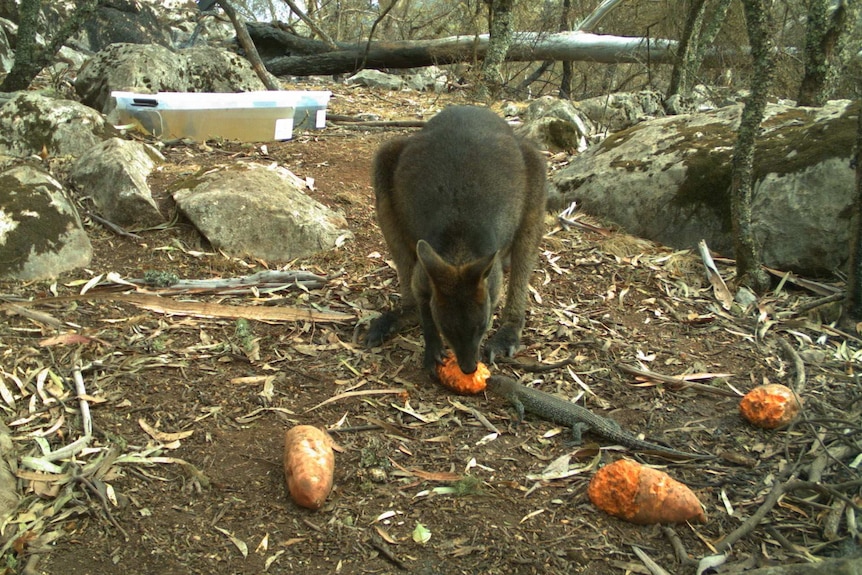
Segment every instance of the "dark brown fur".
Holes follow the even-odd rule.
[[[454,351],[463,372],[472,374],[480,357],[480,347],[500,295],[504,262],[511,266],[507,296],[498,332],[486,342],[485,353],[492,360],[498,354],[512,355],[518,347],[524,323],[529,278],[535,262],[542,233],[546,201],[544,157],[530,144],[515,137],[510,127],[488,108],[460,106],[448,108],[429,121],[420,133],[384,143],[375,156],[373,177],[378,222],[395,263],[402,292],[402,309],[384,314],[373,322],[366,340],[369,347],[377,346],[405,324],[414,323],[418,311],[426,343],[424,367],[433,372],[444,351],[442,336]]]

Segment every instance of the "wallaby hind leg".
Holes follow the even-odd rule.
[[[366,347],[371,348],[380,346],[388,339],[408,327],[415,326],[419,321],[419,315],[415,304],[409,306],[403,301],[410,295],[405,293],[402,297],[402,304],[394,310],[384,312],[378,317],[371,322],[365,341]]]
[[[396,269],[401,297],[400,305],[390,311],[385,312],[371,323],[366,339],[366,347],[377,347],[392,336],[403,329],[417,324],[419,319],[415,295],[411,287],[411,280],[414,269],[417,264],[414,250],[408,249],[406,245],[397,241],[391,241],[390,237],[399,237],[400,231],[395,221],[391,216],[391,206],[389,201],[378,201],[377,209],[379,216],[381,229],[389,247]]]
[[[509,279],[506,300],[501,316],[501,324],[496,333],[487,340],[483,351],[491,363],[498,354],[511,357],[518,350],[525,321],[528,287],[530,278],[537,258],[539,245],[543,234],[546,205],[546,167],[544,159],[534,147],[526,143],[521,143],[521,149],[527,171],[527,188],[526,202],[518,232],[511,247]]]
[[[397,139],[386,143],[379,149],[374,162],[373,182],[375,191],[377,221],[393,259],[396,268],[401,294],[401,304],[394,310],[385,312],[371,323],[365,342],[367,347],[376,347],[406,326],[415,325],[418,321],[415,296],[410,286],[416,262],[415,250],[403,226],[402,219],[395,211],[393,206],[394,190],[392,178],[406,139]]]

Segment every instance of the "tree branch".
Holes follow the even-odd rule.
[[[279,90],[280,88],[276,80],[272,78],[262,62],[258,53],[256,47],[249,34],[246,25],[239,17],[234,9],[227,0],[216,0],[219,6],[223,9],[230,19],[235,29],[239,43],[246,53],[247,58],[251,64],[255,72],[268,90]]]

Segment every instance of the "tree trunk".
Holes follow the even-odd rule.
[[[12,68],[0,86],[0,91],[9,92],[26,89],[41,69],[36,67],[36,53],[38,49],[35,38],[40,7],[40,0],[22,0],[19,10],[18,35],[14,63]]]
[[[562,72],[558,96],[562,99],[569,99],[572,93],[573,65],[571,61],[562,61]],[[559,31],[564,32],[569,30],[571,9],[571,0],[563,0],[560,27]]]
[[[754,156],[756,137],[765,111],[768,93],[774,74],[774,59],[772,47],[772,27],[768,10],[764,5],[764,0],[742,0],[754,66],[750,95],[743,110],[732,159],[731,196],[731,208],[737,276],[740,284],[746,284],[760,294],[770,287],[768,274],[763,270],[758,247],[753,236],[751,203],[752,197]]]
[[[581,31],[588,32],[594,30],[603,19],[615,8],[626,0],[603,0],[599,6],[595,9],[575,27],[575,31]]]
[[[832,90],[834,81],[837,75],[834,55],[841,35],[848,32],[848,11],[846,2],[839,2],[830,18],[828,11],[831,0],[808,0],[807,22],[804,57],[804,66],[805,70],[797,98],[799,106],[821,106],[827,101]]]
[[[571,61],[562,61],[562,70],[558,97],[562,99],[570,99],[572,95],[572,90],[574,67]]]
[[[231,21],[237,34],[238,42],[245,52],[247,58],[256,74],[268,90],[280,90],[277,80],[265,69],[255,46],[249,35],[244,21],[236,12],[228,0],[216,0],[218,4],[224,11]]]
[[[491,0],[491,19],[489,27],[489,38],[482,67],[482,83],[478,91],[480,97],[497,97],[505,82],[500,68],[504,62],[512,40],[514,21],[514,0]]]
[[[274,24],[261,22],[248,21],[245,26],[261,57],[265,62],[270,59],[289,55],[300,56],[318,54],[323,52],[332,51],[324,42],[296,35],[290,28],[281,23]],[[355,47],[359,44],[348,44],[335,42],[337,50]]]
[[[862,321],[862,96],[859,97],[857,111],[858,123],[854,158],[855,162],[855,191],[854,214],[852,221],[850,252],[845,304],[841,324],[855,334],[855,325]],[[862,95],[862,76],[860,76],[859,88]]]
[[[667,97],[675,95],[687,95],[690,90],[690,79],[696,74],[699,64],[694,58],[696,54],[703,22],[706,5],[706,0],[693,0],[688,12],[683,32],[680,39],[675,63],[672,72]]]
[[[513,91],[515,93],[526,93],[530,90],[530,86],[537,81],[549,70],[553,67],[554,63],[553,61],[545,61],[538,66],[528,75],[518,85]]]
[[[316,22],[303,12],[299,6],[292,0],[284,0],[288,5],[292,12],[310,28],[314,34],[318,37],[332,49],[336,47],[334,42],[316,23]],[[393,6],[396,0],[392,0],[392,4]]]
[[[97,0],[88,0],[80,3],[64,22],[50,40],[46,39],[46,46],[40,49],[35,40],[38,24],[38,18],[41,5],[40,0],[22,0],[19,7],[19,17],[17,43],[13,67],[0,85],[0,92],[10,92],[26,89],[32,81],[52,60],[69,37],[76,33],[83,21],[95,10],[99,3]]]
[[[704,59],[707,55],[726,18],[726,15],[732,0],[718,0],[713,11],[702,27],[699,37],[698,46],[693,57],[694,61],[699,63],[698,66],[703,66],[706,62]],[[693,70],[692,75],[696,74],[698,70]]]
[[[668,97],[676,94],[684,95],[689,93],[700,69],[706,63],[704,59],[707,55],[725,19],[731,0],[717,0],[717,2],[702,0],[694,0],[687,19],[677,54],[677,59],[671,78]],[[707,8],[713,6],[713,10],[709,14]]]

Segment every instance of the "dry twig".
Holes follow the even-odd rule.
[[[787,355],[794,367],[794,380],[792,385],[790,386],[796,396],[798,402],[804,391],[806,383],[805,366],[800,356],[786,339],[778,337],[777,341],[783,352]]]
[[[848,488],[859,488],[862,484],[862,480],[853,481],[830,486],[811,482],[798,480],[793,477],[787,481],[775,483],[772,489],[758,509],[735,530],[715,545],[718,552],[724,553],[739,540],[753,531],[785,494],[798,490],[812,490],[838,498],[854,508],[858,514],[861,507],[841,491]]]
[[[730,397],[739,397],[739,394],[731,390],[718,388],[684,379],[668,376],[649,370],[640,369],[629,365],[622,364],[618,366],[620,370],[629,374],[654,380],[669,384],[676,390],[681,390],[689,388],[708,393]]]

